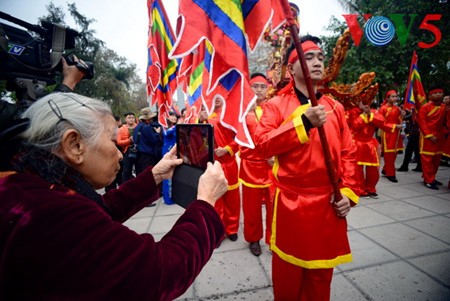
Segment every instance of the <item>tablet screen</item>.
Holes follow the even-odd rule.
[[[176,124],[177,146],[177,152],[178,158],[182,158],[184,164],[186,164],[197,167],[205,171],[207,167],[207,162],[214,162],[214,152],[213,127],[209,124]]]

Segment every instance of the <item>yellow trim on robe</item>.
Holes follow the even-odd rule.
[[[223,148],[227,149],[228,153],[232,156],[236,155],[235,154],[233,150],[232,150],[230,146],[228,146],[228,145]]]
[[[441,108],[440,106],[436,106],[429,112],[428,113],[427,115],[428,117],[434,114],[435,112]]]
[[[228,185],[228,190],[234,190],[240,187],[238,186],[240,185],[239,180],[238,183],[232,185]]]
[[[279,197],[280,190],[277,188],[275,193],[274,204],[273,218],[272,225],[272,235],[270,241],[270,249],[274,252],[283,260],[292,264],[306,268],[311,269],[316,269],[333,268],[341,264],[347,263],[352,261],[352,255],[351,253],[339,256],[333,259],[325,260],[316,260],[306,261],[287,254],[282,251],[276,246],[275,242],[277,234],[276,232],[277,216],[277,208]],[[351,192],[351,190],[347,188],[343,188],[345,189]]]
[[[347,197],[353,202],[356,204],[360,203],[359,202],[359,197],[350,189],[346,187],[340,189],[341,194],[346,196]]]
[[[254,184],[248,183],[243,180],[240,178],[239,177],[239,182],[243,185],[247,187],[254,188],[266,188],[271,186],[270,182],[269,184]]]
[[[309,138],[305,129],[304,124],[303,126],[303,121],[300,115],[293,119],[293,123],[299,140],[302,144],[309,142]]]
[[[278,180],[278,176],[277,176],[279,168],[279,165],[278,156],[274,156],[274,163],[272,167],[272,172],[276,180]]]

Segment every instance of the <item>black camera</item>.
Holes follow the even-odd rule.
[[[77,31],[63,26],[45,21],[41,22],[41,26],[31,24],[11,16],[0,11],[0,18],[23,27],[27,29],[28,31],[0,22],[0,80],[8,80],[7,89],[12,91],[30,86],[28,90],[28,98],[34,100],[41,95],[42,85],[51,84],[55,83],[56,72],[62,71],[61,58],[67,51],[75,48],[76,39],[81,36]],[[72,56],[67,56],[66,60],[69,65],[75,65],[86,73],[85,78],[89,79],[93,77],[94,73],[93,63],[87,62],[75,62]]]

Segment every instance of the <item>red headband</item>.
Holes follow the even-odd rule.
[[[390,91],[386,92],[386,98],[390,97],[389,96],[393,94],[397,94],[398,93],[394,90],[388,90]]]
[[[440,93],[444,93],[444,90],[439,88],[438,89],[434,89],[429,91],[428,95],[430,96],[431,94]]]
[[[313,50],[322,50],[317,44],[313,42],[308,40],[309,41],[306,41],[301,44],[303,51],[305,54],[310,51]],[[294,49],[289,56],[288,60],[288,64],[292,64],[296,62],[298,59],[298,54],[296,50]]]
[[[268,85],[268,82],[266,78],[260,75],[258,75],[250,79],[250,85],[252,85],[254,83],[263,83],[267,85]]]

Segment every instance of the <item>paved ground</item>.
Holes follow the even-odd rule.
[[[353,208],[348,218],[349,234],[353,255],[353,262],[336,268],[332,284],[332,301],[369,300],[385,301],[404,300],[423,301],[450,300],[450,189],[446,188],[450,177],[450,167],[440,167],[436,178],[445,184],[436,191],[425,188],[422,183],[421,174],[413,171],[397,173],[399,183],[395,184],[382,177],[377,186],[380,199],[361,199],[359,205]],[[179,300],[273,300],[271,281],[271,255],[267,247],[263,247],[263,254],[258,258],[249,253],[248,244],[244,241],[241,227],[238,241],[233,242],[226,240],[221,244],[194,283]],[[144,209],[126,222],[127,226],[140,233],[151,232],[158,240],[169,230],[184,210],[176,205],[169,206],[158,200],[157,206]],[[414,168],[416,164],[411,164],[409,168]],[[402,158],[398,157],[397,162],[401,162]]]

